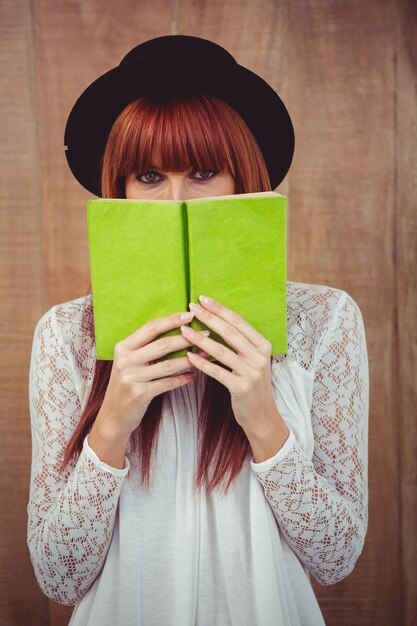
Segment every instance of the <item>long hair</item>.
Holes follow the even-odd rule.
[[[233,108],[217,97],[190,93],[165,98],[158,96],[141,97],[128,105],[116,119],[109,135],[102,163],[101,185],[103,197],[125,198],[125,181],[129,174],[147,172],[156,161],[163,171],[185,171],[192,167],[196,172],[212,169],[228,171],[234,179],[236,194],[272,190],[265,162],[256,140],[245,122]],[[241,469],[249,449],[249,443],[243,430],[234,417],[229,390],[214,378],[204,375],[205,381],[204,391],[198,417],[199,460],[195,486],[200,490],[204,482],[208,494],[228,477],[225,494]],[[140,424],[131,434],[131,449],[137,454],[141,467],[141,485],[149,489],[151,456],[162,420],[164,400],[169,401],[174,390],[154,396]],[[90,431],[103,402],[114,361],[96,360],[94,377],[90,394],[77,427],[66,449],[61,468],[65,467],[73,456],[81,452],[84,438]]]

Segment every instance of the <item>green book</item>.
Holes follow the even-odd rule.
[[[198,302],[199,295],[210,296],[239,314],[272,343],[272,354],[285,354],[287,349],[286,284],[286,197],[273,191],[199,198],[184,201],[108,199],[94,199],[87,203],[87,222],[96,348],[98,360],[114,360],[114,345],[151,320],[189,309],[189,302]],[[223,338],[209,328],[210,338],[231,348]],[[187,348],[163,356],[159,360],[184,356]],[[195,318],[189,325],[196,330],[208,328]],[[163,333],[159,337],[181,333],[180,327]],[[191,351],[198,351],[198,347],[192,345]]]

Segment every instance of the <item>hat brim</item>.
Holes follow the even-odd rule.
[[[76,178],[89,192],[101,196],[101,163],[109,134],[116,118],[128,104],[141,96],[155,93],[167,95],[183,90],[209,94],[219,97],[232,106],[243,118],[254,135],[265,158],[272,189],[276,188],[288,172],[294,154],[294,130],[288,111],[277,93],[261,77],[237,63],[220,61],[216,58],[194,58],[189,55],[171,54],[170,58],[133,61],[116,67],[96,79],[80,96],[73,107],[67,121],[64,137],[68,165]]]

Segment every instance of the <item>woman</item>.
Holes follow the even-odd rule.
[[[309,576],[328,586],[348,576],[362,551],[367,525],[367,462],[368,362],[362,315],[348,293],[331,287],[287,281],[288,353],[272,356],[270,342],[238,314],[219,302],[201,299],[199,308],[150,321],[115,346],[114,362],[96,361],[91,294],[53,307],[38,321],[33,341],[29,388],[33,446],[30,497],[28,507],[28,545],[36,576],[44,593],[58,602],[76,606],[70,624],[97,625],[307,625],[324,623]],[[211,42],[186,35],[155,38],[133,49],[116,68],[99,78],[81,95],[69,117],[66,131],[67,159],[76,178],[91,192],[104,197],[177,199],[271,190],[282,181],[291,163],[294,146],[292,123],[281,100],[267,83],[238,64],[223,48]],[[221,336],[227,336],[234,350],[219,350],[219,344],[206,335],[185,331],[192,315]],[[193,344],[200,348],[199,356],[154,362],[160,357]],[[181,333],[157,342],[159,334],[181,326]]]

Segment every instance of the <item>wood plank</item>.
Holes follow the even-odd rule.
[[[401,446],[401,508],[402,516],[401,535],[402,541],[403,621],[404,626],[414,626],[417,622],[417,468],[417,329],[416,322],[417,300],[417,212],[416,208],[417,188],[417,157],[416,153],[417,137],[417,12],[415,3],[411,0],[401,0],[397,5],[398,14],[397,31],[397,113],[396,117],[397,135],[396,236],[398,331],[399,348],[397,358],[399,368],[400,414],[399,427]]]
[[[33,89],[33,17],[29,0],[0,2],[0,72],[1,127],[0,160],[2,183],[0,190],[0,287],[2,340],[0,370],[1,401],[0,410],[0,426],[2,446],[0,461],[1,488],[0,499],[2,504],[0,512],[1,538],[0,548],[1,568],[0,620],[2,624],[24,624],[29,622],[35,626],[47,623],[48,599],[40,597],[31,566],[26,542],[27,526],[26,512],[31,455],[31,438],[27,399],[27,380],[33,330],[42,308],[41,295],[42,271],[41,260],[38,162],[36,128],[36,108]]]

